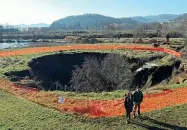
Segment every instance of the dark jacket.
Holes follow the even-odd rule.
[[[133,101],[132,96],[130,99],[127,95],[125,98],[124,96],[124,106],[127,112],[132,112],[133,108]]]
[[[143,101],[143,93],[141,91],[137,92],[139,91],[135,91],[133,94],[133,102],[139,104]]]

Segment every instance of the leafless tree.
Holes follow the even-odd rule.
[[[0,25],[0,42],[2,42],[3,38],[3,27],[4,26]]]
[[[10,26],[10,30],[9,33],[10,31],[10,36],[11,40],[12,40],[16,31],[14,27],[15,26]]]
[[[180,31],[181,30],[183,34],[184,42],[185,46],[187,46],[187,20],[183,21],[180,27]]]
[[[165,37],[167,42],[169,42],[169,39],[170,37],[168,33],[169,33],[169,24],[170,23],[166,22],[162,24],[162,28],[161,33],[162,31],[162,36]]]
[[[49,29],[46,27],[42,27],[41,30],[42,35],[45,35],[46,36]]]
[[[157,33],[157,43],[158,41],[159,36],[161,36],[162,32],[161,33],[162,28],[162,24],[158,23],[156,24],[155,25],[155,29]]]
[[[36,39],[36,34],[39,29],[34,27],[31,27],[27,29],[29,30],[27,31],[31,32],[32,36],[32,40],[35,41]]]
[[[16,30],[17,30],[16,33],[16,38],[18,42],[20,38],[20,29],[17,25]]]
[[[135,42],[137,38],[139,41],[137,41],[141,43],[142,41],[143,36],[144,38],[145,32],[145,28],[144,27],[146,26],[142,25],[140,25],[136,27],[133,32],[134,32],[134,38]]]
[[[105,23],[105,35],[107,35],[107,36],[110,41],[114,41],[114,36],[116,32],[116,25],[115,24]]]
[[[126,58],[123,56],[118,55],[114,54],[109,54],[102,60],[95,57],[87,57],[84,62],[82,66],[76,66],[74,70],[73,70],[71,82],[71,88],[74,88],[75,91],[80,92],[93,92],[110,91],[122,89],[126,89],[130,88],[132,78],[133,74],[131,71],[131,66],[128,62]]]
[[[10,31],[9,33],[10,29],[10,25],[8,24],[7,23],[4,27],[7,39],[8,40],[10,40]]]

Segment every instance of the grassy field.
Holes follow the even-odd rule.
[[[15,130],[37,130],[35,129],[42,130],[74,130],[72,129],[79,130],[87,129],[94,130],[119,130],[126,129],[124,130],[133,129],[187,129],[187,104],[155,111],[148,113],[143,113],[142,119],[133,119],[129,125],[125,124],[124,117],[107,118],[89,119],[80,116],[63,113],[52,109],[46,108],[28,101],[22,98],[13,96],[0,90],[0,130],[6,130],[10,129]]]

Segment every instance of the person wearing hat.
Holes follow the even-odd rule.
[[[125,94],[124,101],[124,105],[126,112],[126,120],[127,118],[126,123],[129,124],[130,116],[131,111],[132,113],[133,107],[133,101],[132,97],[133,99],[131,91],[129,91],[128,94]]]
[[[137,116],[136,115],[136,111],[138,108],[138,116],[142,115],[140,113],[140,106],[143,100],[143,94],[139,87],[138,86],[133,94],[133,117]]]

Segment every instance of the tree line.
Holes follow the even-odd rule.
[[[55,28],[45,27],[37,28],[33,27],[25,29],[23,29],[13,26],[9,25],[5,25],[5,26],[0,25],[0,42],[4,39],[32,39],[33,41],[39,39],[62,39],[67,36],[71,35],[72,36],[79,36],[83,38],[111,38],[115,39],[126,38],[140,38],[138,39],[147,38],[160,37],[164,37],[168,40],[166,41],[169,42],[169,38],[182,38],[187,39],[187,32],[186,34],[187,26],[187,20],[178,24],[170,22],[160,23],[155,22],[153,23],[142,23],[134,27],[133,29],[127,30],[119,28],[115,23],[113,24],[107,24],[106,22],[105,28],[97,30],[88,30],[90,29],[84,30],[80,30],[82,29],[76,30],[64,30],[60,28]]]

